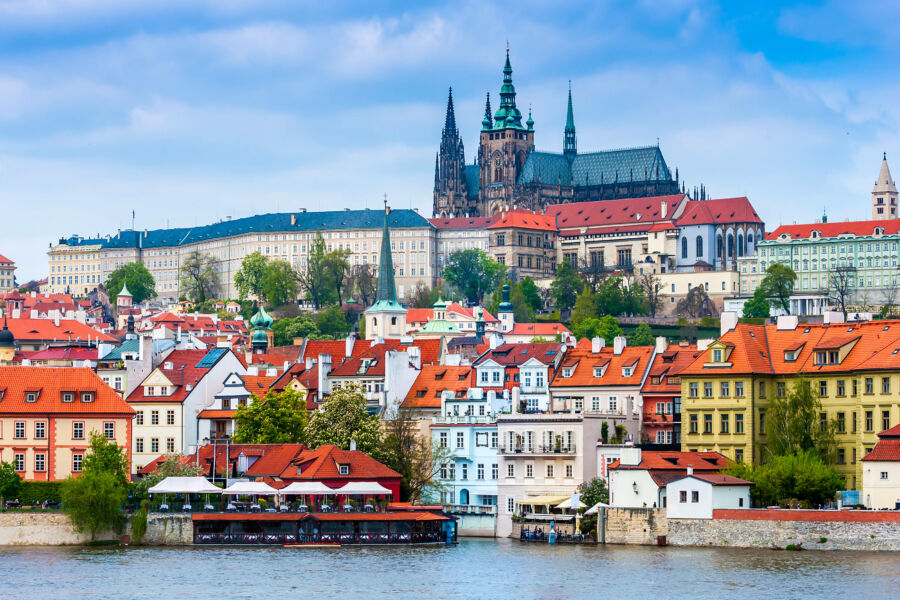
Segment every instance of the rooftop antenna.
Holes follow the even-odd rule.
[[[130,229],[134,230],[135,226],[135,210],[132,210],[132,228]]]

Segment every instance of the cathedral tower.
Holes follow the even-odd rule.
[[[876,220],[891,219],[898,218],[898,191],[892,178],[886,159],[886,154],[885,152],[879,174],[872,193],[872,219]]]
[[[570,165],[577,153],[576,132],[574,122],[571,85],[571,81],[569,87],[568,98],[567,117],[564,132],[564,153]]]
[[[508,47],[503,72],[503,84],[500,91],[500,105],[493,117],[490,117],[488,104],[480,138],[479,160],[481,189],[480,197],[481,215],[493,215],[504,207],[511,207],[513,188],[516,184],[520,173],[530,152],[534,149],[533,136],[533,120],[529,117],[529,124],[523,125],[521,113],[516,106],[516,92],[512,80],[512,71]]]
[[[468,210],[468,194],[465,167],[464,147],[456,124],[452,93],[452,87],[449,92],[445,123],[442,133],[440,149],[436,157],[434,190],[433,213],[434,217],[445,217],[464,216]]]

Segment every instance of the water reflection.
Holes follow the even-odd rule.
[[[9,600],[48,598],[135,598],[170,599],[294,598],[300,596],[356,598],[518,598],[588,598],[607,597],[693,599],[702,598],[825,598],[841,593],[869,599],[895,597],[900,581],[900,556],[884,553],[792,552],[732,549],[526,545],[514,540],[465,540],[457,547],[352,547],[337,549],[232,548],[0,548],[0,599]]]

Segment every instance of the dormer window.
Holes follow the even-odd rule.
[[[25,395],[25,401],[29,403],[33,403],[36,402],[39,396],[39,392],[35,391],[30,391],[32,392],[26,392]]]
[[[343,464],[339,465],[339,474],[343,476],[349,475],[349,464]]]
[[[567,378],[572,376],[572,369],[567,367],[562,370],[562,376]]]
[[[594,377],[602,377],[603,372],[602,367],[594,367],[593,371]]]
[[[723,351],[720,349],[713,349],[712,352],[712,362],[723,362]]]
[[[61,394],[61,398],[62,402],[66,403],[70,403],[74,401],[74,396],[76,395],[72,392],[62,392]]]
[[[84,403],[90,403],[94,401],[94,393],[92,392],[83,392],[81,395],[81,401]]]
[[[794,351],[786,351],[784,354],[785,358],[783,359],[787,362],[794,362],[796,359],[796,352]]]
[[[632,375],[633,367],[627,366],[629,367],[623,367],[622,369],[622,373],[623,377],[629,377]]]

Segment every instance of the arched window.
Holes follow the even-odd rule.
[[[716,258],[723,258],[723,240],[720,234],[716,236]]]
[[[730,232],[727,236],[727,258],[734,258],[734,237]]]
[[[682,246],[681,250],[681,254],[683,259],[686,259],[688,255],[688,243],[686,237],[683,237],[681,246]]]
[[[696,238],[696,255],[699,260],[703,255],[703,238],[699,234]]]
[[[745,252],[744,251],[744,238],[743,236],[740,232],[738,235],[737,252],[737,254],[740,258],[740,256],[744,256]]]

